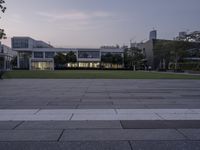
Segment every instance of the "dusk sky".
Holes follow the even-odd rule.
[[[0,27],[5,29],[8,39],[3,43],[9,44],[10,37],[17,36],[29,36],[39,40],[49,42],[53,45],[59,47],[99,47],[103,45],[113,45],[120,44],[118,45],[129,44],[130,39],[139,42],[143,40],[147,40],[149,35],[149,31],[155,28],[158,30],[158,37],[162,39],[173,39],[173,37],[177,36],[178,32],[188,30],[192,31],[196,30],[200,30],[200,21],[199,17],[200,11],[200,0],[6,0],[7,10],[5,14],[1,14]]]

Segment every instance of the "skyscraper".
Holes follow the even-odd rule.
[[[149,40],[157,39],[157,30],[152,30],[150,33]]]

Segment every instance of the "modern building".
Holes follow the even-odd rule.
[[[175,38],[176,40],[180,41],[195,42],[199,42],[200,44],[200,31],[195,31],[190,33],[184,32],[179,32],[179,36]]]
[[[149,39],[150,40],[158,39],[157,38],[157,30],[153,30],[150,32]]]
[[[15,57],[16,55],[18,54],[9,47],[5,45],[1,44],[1,41],[0,43],[0,70],[11,70],[12,68],[11,62],[14,56]]]
[[[157,70],[155,69],[166,68],[164,67],[166,63],[165,57],[168,57],[164,55],[167,49],[166,50],[166,45],[179,45],[184,44],[184,46],[189,49],[184,50],[187,51],[187,55],[191,57],[183,58],[186,60],[195,60],[199,62],[200,64],[200,56],[199,58],[200,50],[200,43],[184,41],[165,40],[157,39],[153,39],[155,40],[150,40],[144,43],[141,43],[137,45],[139,49],[143,50],[143,52],[145,56],[147,61],[147,65],[150,66],[151,66],[152,69]],[[197,52],[194,54],[192,53]],[[172,55],[171,53],[170,55]]]
[[[29,37],[13,37],[12,40],[12,49],[17,52],[18,67],[19,69],[36,70],[54,70],[54,57],[57,53],[61,53],[65,55],[70,52],[74,52],[77,58],[77,63],[70,63],[66,64],[66,67],[74,68],[72,67],[81,68],[100,68],[102,64],[101,61],[102,56],[108,53],[114,54],[118,54],[122,57],[124,57],[124,50],[120,48],[116,47],[105,47],[93,49],[91,48],[55,48],[52,46],[42,41],[38,41],[33,39]],[[105,68],[123,68],[123,64],[117,66],[113,65],[103,64]]]

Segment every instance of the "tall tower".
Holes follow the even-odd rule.
[[[151,32],[150,30],[149,40],[157,39],[157,30],[152,30]]]

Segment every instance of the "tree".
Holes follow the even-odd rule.
[[[54,58],[54,63],[56,67],[63,67],[66,63],[66,56],[65,55],[61,53],[57,53],[57,54]]]
[[[66,56],[66,62],[69,63],[76,63],[77,61],[77,57],[74,52],[70,51]]]
[[[131,49],[126,49],[125,52],[125,67],[128,68],[132,68],[135,72],[136,68],[138,68],[142,65],[143,65],[144,56],[142,52],[143,51],[137,48],[129,48]]]
[[[118,65],[123,64],[123,59],[121,55],[122,54],[113,54],[112,57],[112,62],[113,64],[117,64]]]
[[[0,10],[3,14],[5,12],[6,8],[4,5],[5,1],[4,0],[0,0]],[[5,39],[6,38],[6,34],[4,33],[4,29],[0,29],[0,39]]]
[[[16,67],[17,65],[17,56],[16,56],[12,58],[11,63],[12,67]]]
[[[112,55],[111,53],[107,53],[107,54],[101,56],[101,61],[104,63],[110,63],[111,64],[113,60]]]
[[[183,61],[184,57],[186,57],[188,52],[186,51],[189,49],[193,47],[194,47],[193,43],[182,41],[174,41],[162,40],[158,40],[155,45],[154,49],[154,53],[155,57],[154,62],[157,67],[155,68],[164,69],[168,69],[169,64],[173,63],[174,64],[174,68],[175,70],[179,69],[179,63]]]

